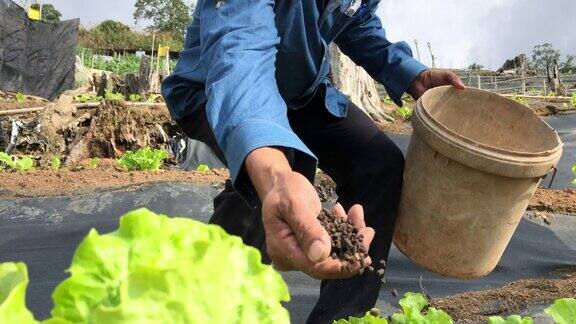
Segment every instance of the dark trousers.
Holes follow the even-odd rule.
[[[347,211],[355,204],[363,205],[367,225],[374,228],[376,234],[370,249],[370,256],[374,262],[387,259],[391,244],[395,219],[400,196],[404,163],[403,155],[397,147],[375,124],[367,115],[350,102],[346,118],[338,118],[332,115],[324,108],[321,100],[315,99],[305,107],[296,111],[289,111],[288,116],[292,129],[319,159],[319,167],[336,182],[339,201]],[[322,280],[319,300],[308,319],[308,323],[331,323],[335,320],[365,313],[375,305],[381,286],[379,278],[373,273],[363,273],[348,280]],[[252,210],[234,190],[228,180],[225,190],[214,199],[214,214],[209,222],[222,226],[228,233],[242,237],[244,242],[261,250],[265,261],[269,261],[264,247],[265,236],[262,224],[260,207]],[[189,137],[207,143],[225,163],[225,158],[216,141],[207,121],[204,108],[177,122]]]

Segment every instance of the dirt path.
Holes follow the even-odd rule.
[[[516,313],[528,309],[532,306],[546,304],[560,298],[572,297],[576,296],[576,268],[558,270],[563,279],[530,279],[515,281],[500,288],[482,291],[473,291],[442,298],[433,299],[430,304],[437,308],[441,308],[450,314],[455,321],[462,322],[476,322],[484,320],[487,317],[497,315],[506,315]]]
[[[102,160],[96,170],[61,170],[57,171],[47,170],[41,170],[24,173],[0,172],[0,197],[5,199],[21,197],[55,196],[83,194],[103,190],[124,189],[157,182],[184,182],[201,185],[217,183],[222,183],[229,177],[228,170],[212,170],[205,173],[176,170],[144,171],[120,171],[111,160]]]

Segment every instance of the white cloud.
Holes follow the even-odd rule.
[[[571,21],[576,15],[576,0],[494,0],[490,1],[472,0],[422,0],[400,1],[383,0],[378,11],[391,40],[405,40],[414,48],[413,39],[419,39],[421,52],[425,63],[430,64],[430,56],[425,42],[430,42],[441,66],[446,67],[463,67],[475,61],[493,69],[500,67],[506,59],[522,52],[529,53],[534,45],[547,42],[551,42],[565,53],[576,53],[576,29]]]

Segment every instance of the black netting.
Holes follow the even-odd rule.
[[[53,99],[65,91],[74,87],[75,57],[75,50],[77,43],[79,23],[78,19],[66,21],[56,24],[50,24],[28,20],[25,9],[8,0],[0,0],[0,90],[6,91],[21,92],[46,98]]]

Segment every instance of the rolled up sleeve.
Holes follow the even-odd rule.
[[[362,67],[377,81],[385,87],[390,97],[397,105],[402,106],[402,97],[417,76],[428,68],[415,59],[409,46],[404,42],[391,43],[387,38],[379,17],[375,13],[379,1],[373,0],[363,15],[356,18],[334,41],[344,54],[351,58],[356,64]]]
[[[225,154],[234,184],[242,172],[244,161],[250,152],[261,147],[274,146],[287,148],[295,154],[303,154],[315,159],[313,154],[291,129],[288,121],[286,105],[278,90],[275,74],[276,47],[280,41],[275,25],[273,0],[226,0],[218,2],[214,0],[205,0],[199,7],[202,68],[207,70],[206,76],[207,116],[219,145]]]

